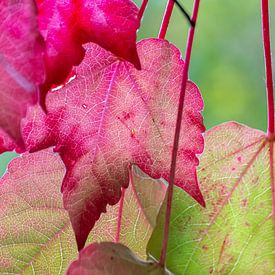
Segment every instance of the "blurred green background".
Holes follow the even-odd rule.
[[[233,120],[266,131],[267,124],[263,49],[262,45],[260,0],[202,0],[199,14],[190,70],[190,78],[199,86],[205,102],[204,119],[207,129],[222,122]],[[167,0],[150,0],[138,35],[138,40],[148,37],[157,37]],[[177,46],[184,53],[187,34],[188,24],[176,6],[172,18],[166,38]],[[272,50],[275,56],[275,1],[270,1],[271,33],[273,43]],[[0,175],[4,173],[8,162],[16,155],[13,153],[5,153],[0,156]],[[188,12],[191,13],[193,0],[180,0]],[[143,0],[133,0],[138,6]]]

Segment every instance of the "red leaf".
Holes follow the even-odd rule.
[[[168,180],[173,142],[173,136],[182,77],[183,65],[178,49],[166,41],[157,39],[148,39],[138,43],[138,50],[143,70],[137,70],[130,63],[121,61],[111,54],[98,46],[92,44],[88,45],[85,59],[76,71],[77,77],[62,89],[50,92],[47,99],[48,116],[44,115],[38,107],[31,109],[25,122],[23,131],[29,150],[37,150],[55,145],[68,169],[62,187],[65,207],[69,212],[78,243],[79,248],[83,247],[87,236],[96,221],[105,209],[107,204],[116,204],[119,200],[121,193],[121,187],[127,188],[128,184],[128,165],[135,163],[146,173],[153,178],[163,178]],[[198,185],[196,171],[198,161],[196,154],[202,153],[204,144],[202,133],[204,128],[200,112],[204,106],[199,90],[192,82],[188,82],[186,96],[175,183],[187,192],[200,203],[205,204]]]
[[[35,102],[37,90],[37,86],[44,81],[44,68],[42,58],[44,47],[43,40],[38,31],[35,5],[32,0],[24,0],[16,1],[6,0],[0,2],[0,94],[1,109],[0,114],[0,151],[12,150],[16,148],[19,150],[24,147],[20,131],[20,124],[21,118],[25,116],[26,112],[27,106]]]
[[[140,64],[136,49],[136,32],[139,27],[138,13],[138,9],[132,1],[128,0],[87,0],[83,1],[63,0],[37,0],[39,11],[39,28],[46,42],[46,55],[45,59],[47,74],[47,79],[45,84],[42,88],[42,103],[46,93],[52,84],[60,84],[65,80],[73,65],[78,65],[82,60],[85,53],[82,44],[89,42],[93,42],[112,52],[119,57],[127,60],[131,62],[138,68],[140,68]]]

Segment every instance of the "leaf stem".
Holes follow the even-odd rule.
[[[120,239],[120,235],[122,219],[123,208],[125,193],[125,188],[122,188],[121,198],[120,198],[118,214],[117,221],[117,228],[116,232],[115,243],[118,243]]]
[[[272,197],[272,212],[274,232],[274,242],[275,240],[275,188],[274,183],[275,185],[274,178],[274,143],[271,141],[269,144],[269,151],[270,169],[270,178]],[[274,260],[274,271],[275,269],[275,258]]]
[[[265,60],[266,82],[267,99],[268,109],[268,135],[270,136],[274,135],[274,97],[273,86],[272,69],[272,65],[270,41],[270,37],[269,16],[269,1],[267,0],[262,0],[262,30],[263,40],[264,52]]]
[[[159,34],[158,38],[159,37],[160,39],[164,39],[166,35],[168,27],[172,13],[174,5],[174,1],[172,0],[168,0],[165,12],[161,26]]]
[[[191,55],[195,30],[195,26],[197,19],[200,2],[200,0],[194,0],[194,4],[192,16],[192,20],[195,24],[190,26],[188,35],[187,44],[184,62],[182,83],[180,96],[179,101],[177,118],[174,139],[170,172],[170,176],[168,188],[167,193],[167,201],[165,219],[163,238],[161,254],[160,259],[160,265],[163,266],[165,265],[167,250],[169,234],[169,227],[170,223],[172,206],[173,192],[174,182],[175,178],[176,164],[181,127],[182,116],[185,96],[185,92],[188,78],[188,74]]]
[[[141,20],[143,16],[148,3],[148,0],[143,0],[143,1],[139,10],[138,17],[139,20]]]

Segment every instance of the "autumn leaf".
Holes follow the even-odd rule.
[[[4,1],[0,1],[0,92],[0,100],[1,104],[0,115],[0,152],[9,151],[16,149],[19,153],[24,147],[20,131],[20,124],[21,118],[25,116],[28,105],[33,104],[37,98],[37,86],[43,82],[45,77],[42,56],[43,58],[44,47],[43,38],[40,36],[37,25],[36,8],[32,0],[25,0],[15,1],[8,0]]]
[[[8,273],[25,274],[35,273],[40,274],[64,274],[70,262],[76,258],[77,248],[72,227],[67,212],[63,207],[60,183],[65,172],[64,165],[56,153],[50,149],[30,154],[26,153],[12,161],[9,165],[8,171],[0,181],[0,218],[1,222],[0,233],[0,274]],[[135,167],[133,174],[135,186],[131,184],[125,193],[120,237],[120,241],[129,247],[141,257],[145,259],[147,243],[155,224],[157,214],[165,194],[166,186],[163,182],[150,179]],[[119,205],[107,208],[107,213],[102,214],[101,218],[89,236],[88,241],[113,241],[116,235],[118,211]]]
[[[173,203],[167,263],[167,267],[176,274],[271,274],[274,269],[274,229],[272,213],[272,195],[271,186],[274,186],[274,177],[270,177],[274,166],[273,157],[274,153],[273,146],[274,139],[268,139],[265,133],[234,122],[229,122],[213,128],[206,133],[205,140],[206,144],[204,153],[201,158],[198,172],[202,191],[207,205],[206,209],[201,208],[176,187]],[[157,226],[148,245],[148,253],[157,258],[159,257],[165,211],[165,202],[158,217]]]
[[[71,264],[68,270],[67,275],[75,275],[79,274],[88,275],[96,274],[98,275],[121,274],[143,275],[145,274],[160,275],[171,274],[171,273],[158,265],[158,263],[151,261],[144,261],[139,259],[132,253],[130,249],[125,246],[121,244],[117,244],[105,242],[101,243],[94,243],[90,245],[79,253],[79,259]]]
[[[68,215],[63,206],[62,201],[62,196],[60,192],[60,184],[65,172],[64,165],[57,154],[48,150],[39,152],[32,154],[26,153],[21,157],[16,158],[9,164],[8,171],[0,180],[0,218],[1,222],[0,233],[0,273],[28,274],[32,273],[43,274],[53,274],[64,273],[68,265],[76,255],[77,249]]]
[[[116,56],[93,44],[89,44],[86,48],[86,57],[80,66],[76,70],[76,78],[62,89],[50,92],[47,98],[48,115],[44,114],[38,107],[31,109],[23,123],[23,133],[28,149],[32,151],[38,150],[52,146],[59,152],[66,166],[67,170],[62,187],[65,207],[69,213],[80,249],[84,246],[87,236],[102,212],[104,212],[107,204],[115,205],[121,196],[121,187],[126,188],[128,184],[128,165],[136,164],[151,177],[157,179],[161,177],[168,181],[171,156],[173,136],[177,112],[176,108],[178,101],[181,87],[183,63],[178,49],[164,40],[154,39],[148,39],[138,43],[137,47],[143,70],[139,71],[132,64],[118,60]],[[199,90],[192,82],[188,82],[186,93],[183,121],[175,183],[187,192],[204,206],[204,201],[199,189],[196,174],[196,168],[198,161],[196,155],[202,152],[204,143],[202,133],[204,129],[201,113],[203,103]]]
[[[25,116],[28,106],[36,103],[38,96],[38,88],[40,84],[40,102],[44,108],[46,94],[53,84],[61,84],[68,76],[73,65],[77,65],[82,61],[85,51],[81,45],[90,41],[98,44],[116,55],[133,63],[139,69],[140,64],[136,49],[136,32],[139,27],[138,8],[131,0],[119,0],[107,1],[103,0],[83,1],[65,0],[67,1],[37,0],[39,15],[33,0],[25,0],[15,1],[7,0],[0,3],[0,98],[1,105],[0,118],[0,152],[16,150],[20,152],[25,150],[20,131],[20,120]]]
[[[140,23],[138,17],[138,9],[132,1],[128,0],[114,0],[110,1],[102,0],[87,0],[83,1],[63,0],[37,0],[39,15],[39,28],[46,42],[46,52],[45,61],[47,76],[46,81],[42,88],[42,103],[46,93],[52,84],[61,84],[66,78],[74,65],[79,65],[84,56],[85,51],[82,45],[88,42],[93,42],[110,51],[120,58],[125,59],[131,62],[138,68],[140,68],[140,64],[136,48],[136,33]]]

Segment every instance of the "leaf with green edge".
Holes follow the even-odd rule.
[[[51,152],[51,150],[47,150],[32,154],[27,153],[22,156],[15,159],[9,164],[8,171],[1,179],[0,184],[0,218],[1,222],[0,233],[0,273],[10,273],[31,274],[35,271],[38,274],[57,274],[64,271],[71,260],[77,253],[77,249],[68,216],[62,204],[62,195],[60,191],[60,184],[65,172],[64,166],[58,155]]]
[[[0,273],[12,273],[29,274],[34,272],[38,274],[64,274],[69,263],[76,257],[77,249],[73,230],[66,210],[64,209],[60,189],[60,183],[65,172],[65,167],[57,154],[50,149],[31,154],[26,153],[12,161],[9,166],[8,171],[0,180],[0,218],[1,222],[0,233]],[[122,219],[122,224],[120,240],[127,245],[141,257],[145,258],[145,249],[154,225],[156,217],[165,193],[166,187],[163,182],[150,179],[136,168],[133,173],[135,188],[131,185],[126,191]],[[111,241],[115,238],[117,223],[118,204],[114,207],[108,207],[107,212],[102,215],[100,220],[89,236],[88,241]]]
[[[206,133],[205,140],[205,151],[200,160],[200,165],[198,173],[201,185],[201,189],[206,201],[207,208],[203,209],[175,186],[170,232],[169,245],[167,257],[167,267],[176,274],[270,274],[274,268],[274,229],[272,215],[272,198],[271,185],[274,185],[274,178],[270,178],[273,167],[273,140],[267,138],[265,133],[233,122],[229,122],[213,128]],[[152,235],[146,251],[155,258],[159,257],[161,244],[165,211],[165,204],[164,202],[157,220],[157,226]]]
[[[139,259],[134,255],[130,249],[125,246],[121,244],[117,244],[113,243],[104,242],[102,243],[94,243],[85,248],[81,251],[79,255],[79,259],[75,261],[70,265],[67,275],[105,275],[118,274],[145,275],[143,274],[159,275],[172,274],[160,266],[159,266],[157,262],[151,261],[144,261]]]

